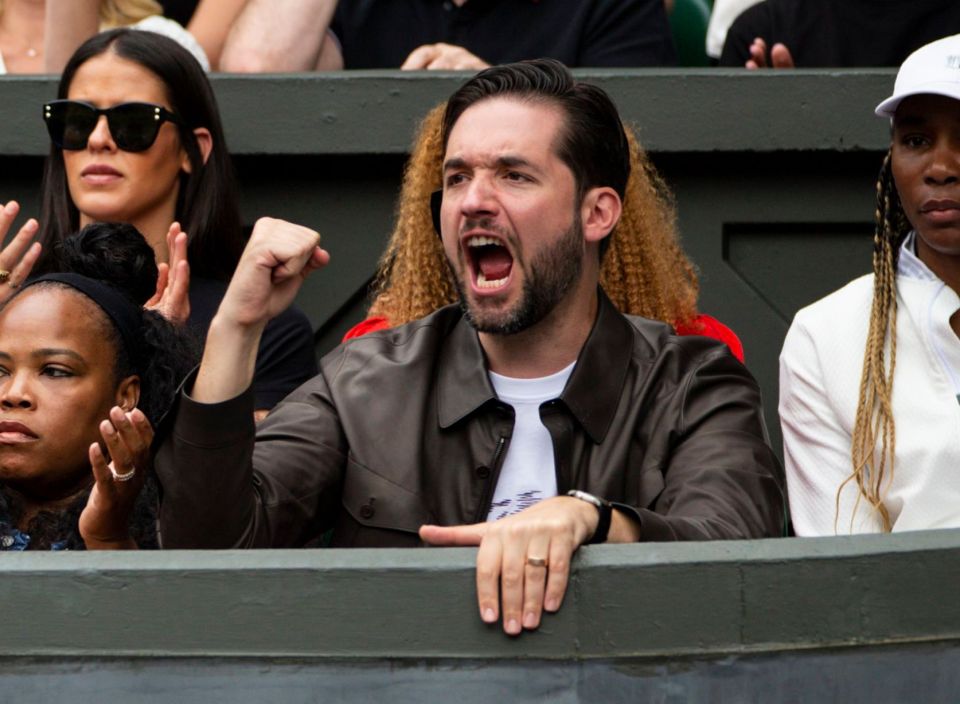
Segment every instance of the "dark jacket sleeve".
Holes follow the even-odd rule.
[[[160,518],[161,541],[164,548],[238,548],[299,547],[320,536],[332,523],[339,501],[346,447],[337,416],[329,400],[323,378],[318,376],[282,403],[256,428],[253,419],[253,395],[250,390],[231,400],[215,404],[196,403],[182,390],[173,411],[172,428],[160,446],[156,459],[156,471],[162,487]],[[192,388],[193,378],[189,378],[183,388]]]
[[[677,58],[663,0],[597,0],[586,28],[582,51],[576,65],[582,67],[635,67],[676,66]]]
[[[668,414],[679,418],[663,473],[663,489],[651,508],[620,507],[635,514],[641,523],[641,541],[734,539],[783,536],[785,527],[784,475],[779,461],[769,446],[762,414],[759,387],[745,367],[724,349],[710,352],[686,377],[676,392],[662,402],[676,405]]]

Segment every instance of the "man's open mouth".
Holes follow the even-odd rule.
[[[482,289],[494,289],[505,285],[509,279],[513,263],[513,258],[508,248],[504,246],[500,240],[494,237],[478,235],[468,238],[466,242],[466,250],[469,257],[476,287]]]

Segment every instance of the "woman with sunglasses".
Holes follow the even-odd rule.
[[[125,222],[134,225],[154,248],[158,262],[175,264],[167,239],[180,226],[189,235],[188,256],[190,263],[190,323],[206,333],[244,246],[235,181],[212,88],[197,61],[173,41],[151,33],[119,29],[93,36],[74,53],[62,74],[57,98],[44,106],[43,115],[53,146],[45,167],[39,237],[43,250],[36,268],[40,273],[58,268],[50,243],[90,222]],[[258,355],[254,387],[259,417],[317,371],[310,325],[299,309],[291,308],[268,324]]]
[[[45,550],[156,547],[156,486],[151,474],[150,450],[153,428],[172,400],[181,378],[197,360],[196,346],[188,334],[142,306],[154,290],[157,274],[153,251],[130,225],[94,224],[60,243],[64,271],[32,279],[0,307],[0,550]]]
[[[960,34],[923,46],[904,61],[897,75],[893,95],[878,105],[875,114],[891,122],[891,145],[878,178],[872,272],[797,313],[786,338],[780,360],[780,409],[791,512],[797,535],[822,535],[960,527]]]

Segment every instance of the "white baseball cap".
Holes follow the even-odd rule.
[[[907,97],[919,94],[934,94],[960,100],[960,33],[934,41],[914,51],[901,65],[896,78],[893,95],[882,102],[875,108],[875,115],[892,118],[901,101]]]

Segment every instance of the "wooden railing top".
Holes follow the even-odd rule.
[[[653,152],[772,151],[814,150],[825,151],[885,151],[890,138],[886,123],[872,114],[872,108],[891,92],[895,73],[891,69],[811,70],[755,72],[725,69],[669,69],[595,70],[576,71],[580,77],[605,87],[616,100],[624,117],[637,125],[646,148]],[[416,123],[431,106],[447,98],[470,74],[458,73],[408,73],[397,71],[354,71],[319,74],[292,74],[251,76],[213,75],[213,82],[219,99],[231,150],[235,155],[260,154],[344,155],[349,154],[406,154]],[[56,81],[53,77],[0,76],[0,155],[44,155],[50,147],[40,118],[42,102],[55,97]]]

